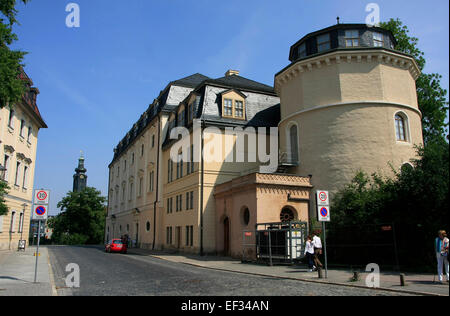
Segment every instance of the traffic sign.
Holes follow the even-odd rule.
[[[47,220],[48,216],[48,206],[44,205],[35,205],[33,209],[32,218],[32,220]]]
[[[330,205],[329,200],[329,192],[327,191],[320,190],[318,191],[317,192],[317,205],[324,206],[328,206]]]
[[[35,190],[34,199],[34,204],[37,205],[47,205],[49,204],[49,200],[50,192],[49,190]]]
[[[329,222],[331,221],[330,210],[329,206],[318,206],[318,217],[320,222]]]

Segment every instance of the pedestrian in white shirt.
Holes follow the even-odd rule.
[[[308,261],[309,271],[310,272],[312,272],[315,267],[313,262],[314,252],[314,247],[313,245],[311,236],[308,236],[306,241],[305,248],[305,255]]]
[[[435,248],[437,260],[438,272],[439,282],[443,283],[443,267],[445,267],[446,279],[447,283],[449,280],[449,263],[448,258],[449,244],[449,240],[445,231],[442,230],[438,232],[438,236],[435,241]]]
[[[316,267],[318,268],[322,268],[323,266],[319,258],[320,255],[322,255],[322,244],[321,240],[319,236],[317,236],[317,232],[314,232],[312,242],[314,249],[314,262]]]

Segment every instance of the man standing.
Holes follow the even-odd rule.
[[[447,282],[449,281],[449,263],[448,258],[449,240],[445,231],[442,230],[438,232],[438,236],[435,241],[435,248],[437,260],[438,270],[439,282],[443,283],[443,267],[445,267],[445,270]]]
[[[314,232],[313,237],[312,243],[314,248],[314,260],[315,266],[319,269],[323,267],[323,265],[320,260],[318,256],[322,255],[322,244],[321,239],[318,235],[318,232]]]

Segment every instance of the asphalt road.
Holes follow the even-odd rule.
[[[169,262],[148,256],[130,254],[126,255],[105,253],[102,248],[84,247],[56,247],[48,247],[58,295],[91,296],[368,296],[383,295],[390,296],[399,294],[387,292],[367,290],[363,289],[321,284],[267,277],[255,276],[200,268],[178,263]],[[66,272],[66,266],[71,263],[76,263],[80,269],[80,288],[66,289],[65,279],[70,272]]]

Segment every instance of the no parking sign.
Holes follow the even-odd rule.
[[[33,207],[32,220],[47,220],[48,216],[48,206],[44,205],[36,205]]]
[[[319,221],[322,222],[330,222],[331,220],[329,206],[318,206]]]

